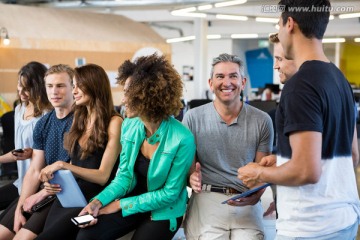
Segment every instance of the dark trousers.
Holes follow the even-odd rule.
[[[0,211],[3,210],[5,210],[13,201],[19,197],[18,190],[16,186],[12,183],[5,185],[4,186],[0,188]],[[5,211],[3,211],[0,216],[0,222],[3,217],[4,217],[5,213]]]
[[[28,230],[32,232],[37,235],[42,232],[44,224],[52,203],[51,203],[38,210],[38,211],[31,214],[24,213],[24,215],[27,220],[23,228]],[[14,229],[14,217],[19,198],[17,198],[10,204],[8,208],[6,208],[0,221],[0,224],[7,228],[15,234]]]
[[[152,240],[156,239],[167,240],[171,240],[176,233],[180,226],[182,222],[183,217],[177,218],[177,229],[173,233],[170,229],[170,220],[155,221],[150,219],[150,213],[141,213],[123,217],[121,211],[113,214],[102,215],[98,217],[98,221],[96,225],[82,229],[80,230],[76,239],[79,240],[113,240],[119,238],[136,229],[136,230],[132,238],[134,240]]]
[[[0,210],[4,210],[5,209],[19,196],[17,187],[12,183],[8,183],[10,184],[5,185],[0,188]]]
[[[42,232],[37,236],[36,240],[68,240],[75,239],[78,232],[80,228],[75,225],[71,220],[72,217],[76,217],[80,213],[83,208],[63,208],[60,202],[57,198],[53,203],[49,212],[46,219],[44,228]]]

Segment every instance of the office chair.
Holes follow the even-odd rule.
[[[206,104],[210,102],[212,102],[212,100],[210,99],[194,99],[188,102],[188,108],[190,109],[201,106],[202,105]]]
[[[7,153],[14,149],[15,148],[14,143],[14,115],[15,111],[11,111],[2,115],[0,119],[3,130],[3,134],[1,144],[2,142],[1,146],[3,153]],[[16,162],[11,162],[13,163],[5,163],[1,164],[1,177],[6,176],[9,178],[18,176],[17,175],[17,166]]]

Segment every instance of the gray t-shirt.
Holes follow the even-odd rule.
[[[202,177],[202,184],[212,184],[210,185],[231,187],[240,191],[245,190],[237,176],[237,169],[255,160],[256,152],[266,152],[270,153],[272,151],[273,129],[271,119],[268,114],[249,105],[244,103],[239,115],[237,119],[229,125],[224,122],[216,110],[212,101],[211,103],[189,110],[184,117],[183,122],[192,132],[195,136],[197,148],[197,158],[201,165]]]

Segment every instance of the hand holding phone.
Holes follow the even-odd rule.
[[[31,158],[33,150],[32,148],[27,147],[20,149],[16,149],[11,151],[12,155],[16,157],[16,160],[25,160]]]
[[[12,154],[17,155],[13,153],[24,153],[24,150],[22,149],[14,149],[16,150],[12,150]]]
[[[76,217],[71,218],[71,220],[74,224],[78,226],[80,225],[84,225],[89,223],[93,220],[95,219],[92,215],[88,214],[84,215]]]

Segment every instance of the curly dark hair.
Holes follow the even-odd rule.
[[[171,115],[177,116],[183,105],[181,101],[183,86],[183,84],[180,76],[170,63],[164,56],[158,56],[156,53],[149,56],[140,57],[134,62],[127,60],[118,68],[118,83],[124,85],[126,80],[130,77],[131,80],[128,89],[125,94],[127,98],[127,106],[133,111],[137,113],[137,115],[145,120],[153,122],[158,122],[168,118]]]

